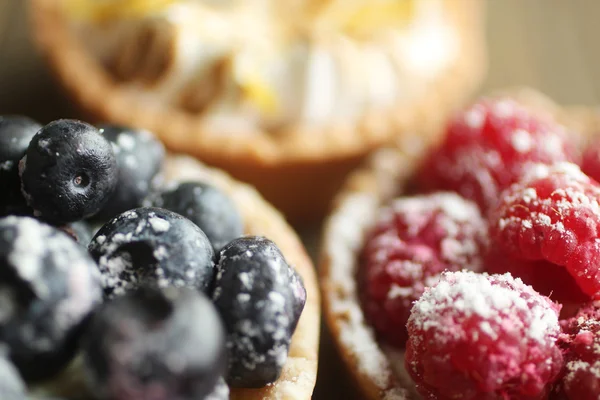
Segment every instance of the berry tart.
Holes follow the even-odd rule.
[[[476,0],[331,0],[324,1],[94,0],[31,0],[32,28],[38,44],[61,83],[90,118],[149,129],[157,134],[170,150],[195,155],[207,163],[226,170],[237,178],[255,185],[265,197],[288,216],[301,221],[326,214],[326,208],[345,177],[371,150],[397,138],[412,151],[428,138],[421,128],[429,125],[432,130],[475,88],[484,70],[482,15],[483,2]],[[412,135],[416,127],[420,127],[422,135]]]
[[[0,223],[0,399],[141,400],[310,399],[316,381],[320,304],[313,267],[301,244],[282,216],[263,200],[255,190],[191,158],[167,154],[160,141],[147,131],[112,125],[96,127],[78,120],[57,120],[43,126],[20,116],[0,117],[0,141],[5,144],[0,155],[2,194]]]
[[[600,398],[600,335],[600,271],[598,267],[600,230],[599,141],[592,138],[600,132],[600,114],[594,108],[560,107],[544,96],[529,89],[517,89],[484,97],[456,115],[448,124],[440,140],[421,157],[410,157],[393,147],[375,152],[366,165],[352,174],[336,200],[324,232],[320,265],[320,275],[325,318],[344,361],[367,399],[474,399],[509,399],[590,400]]]

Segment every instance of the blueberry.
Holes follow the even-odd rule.
[[[24,156],[30,142],[33,137],[42,127],[40,124],[26,117],[20,116],[6,116],[0,118],[0,187],[3,188],[0,198],[0,216],[15,214],[29,214],[31,213],[21,192],[21,184],[18,172],[18,164],[20,159]]]
[[[277,246],[269,240],[261,237],[245,237],[234,240],[221,251],[217,271],[213,300],[223,319],[227,331],[228,365],[227,382],[233,387],[244,387],[248,388],[261,387],[277,380],[286,361],[291,339],[306,300],[306,293],[301,279],[287,263]]]
[[[26,400],[27,398],[25,384],[13,364],[4,356],[0,356],[0,399],[5,400]]]
[[[59,230],[29,217],[17,217],[11,216],[0,219],[0,341],[8,345],[10,357],[26,380],[38,380],[48,378],[57,373],[68,363],[76,351],[78,338],[87,316],[102,299],[102,290],[96,265],[85,249]]]
[[[94,232],[92,226],[88,222],[84,221],[77,221],[59,228],[62,230],[74,239],[78,243],[83,246],[87,249],[88,246],[94,236]]]
[[[95,218],[103,220],[108,220],[125,211],[140,207],[143,200],[149,193],[159,178],[165,156],[164,146],[149,131],[130,129],[117,126],[105,125],[98,127],[105,138],[112,142],[118,165],[118,182],[115,190],[108,201]]]
[[[106,302],[94,316],[83,343],[84,365],[95,393],[99,399],[124,400],[142,399],[163,400],[189,400],[202,399],[211,392],[224,372],[226,361],[225,334],[219,315],[208,297],[192,288],[165,288],[142,287]]]
[[[218,189],[208,184],[196,182],[184,182],[175,187],[153,195],[146,201],[145,205],[169,209],[186,217],[199,226],[205,233],[211,242],[215,251],[220,251],[225,245],[243,234],[243,222],[241,216],[232,200]]]
[[[33,138],[19,167],[22,181],[22,188],[28,203],[44,220],[57,225],[61,225],[91,216],[99,211],[109,198],[116,185],[118,175],[117,162],[111,144],[92,126],[83,122],[72,120],[57,120],[43,127]]]
[[[103,285],[107,296],[119,295],[143,282],[156,283],[160,286],[194,286],[205,292],[209,292],[214,278],[215,271],[213,250],[207,237],[198,226],[180,215],[164,209],[156,208],[140,208],[122,213],[103,226],[97,233],[90,244],[89,251],[98,262],[103,278]]]

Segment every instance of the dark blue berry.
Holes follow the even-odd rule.
[[[83,343],[85,365],[94,393],[99,399],[122,400],[189,400],[202,399],[211,392],[224,372],[226,363],[225,334],[218,312],[207,296],[191,288],[173,288],[160,289],[149,287],[142,287],[106,302],[94,316]]]
[[[26,400],[27,398],[25,384],[13,364],[4,356],[0,356],[0,399],[5,400]]]
[[[118,126],[104,125],[99,127],[104,137],[113,143],[113,148],[118,162],[118,182],[114,192],[102,209],[95,217],[97,219],[108,220],[125,211],[140,207],[144,199],[156,185],[164,161],[165,153],[163,145],[149,131],[130,129]]]
[[[91,216],[98,212],[108,199],[115,187],[118,175],[117,162],[111,144],[92,126],[83,122],[72,120],[58,120],[46,125],[34,136],[20,165],[22,188],[28,203],[36,212],[36,214],[52,224],[61,225]]]
[[[57,373],[67,364],[75,353],[81,328],[92,309],[102,301],[102,291],[97,266],[84,248],[58,229],[42,223],[32,218],[11,216],[0,219],[0,341],[7,345],[10,357],[26,380],[38,380],[48,378]]]
[[[0,188],[4,188],[0,192],[0,216],[16,214],[21,215],[31,213],[21,192],[21,182],[19,177],[18,168],[19,161],[24,156],[30,142],[33,137],[42,127],[40,124],[26,117],[20,116],[0,116]]]
[[[78,243],[87,249],[94,235],[94,232],[92,227],[88,222],[84,221],[77,221],[59,228],[62,230],[74,239]]]
[[[199,226],[205,233],[211,242],[216,252],[220,251],[226,244],[242,235],[244,226],[241,216],[232,200],[218,189],[205,183],[193,182],[183,182],[172,188],[153,195],[146,201],[145,205],[169,209],[186,217]]]
[[[127,290],[135,287],[144,282],[157,283],[160,287],[171,286],[192,286],[209,293],[215,274],[213,249],[207,237],[198,226],[180,215],[164,209],[156,208],[139,208],[121,214],[103,226],[97,233],[90,244],[89,251],[98,262],[103,279],[103,285],[107,296],[123,294]]]
[[[277,246],[269,240],[261,237],[245,237],[234,240],[221,251],[217,271],[213,301],[221,314],[227,331],[228,365],[227,382],[233,387],[262,387],[277,380],[286,361],[291,339],[306,300],[306,293],[302,281],[292,267],[289,266]]]

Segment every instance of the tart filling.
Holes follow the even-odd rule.
[[[579,371],[600,361],[594,348],[596,333],[586,331],[599,323],[598,318],[598,247],[598,184],[596,180],[599,142],[585,139],[597,130],[598,118],[594,111],[562,110],[537,94],[525,91],[481,100],[452,121],[438,149],[411,159],[396,150],[381,150],[349,180],[325,229],[321,275],[326,316],[344,358],[368,398],[402,399],[425,398],[519,398],[562,399],[597,398],[600,381],[598,374]],[[482,217],[455,220],[483,228],[487,239],[481,248],[469,247],[480,257],[481,265],[476,269],[467,262],[446,266],[444,272],[433,277],[431,266],[445,261],[443,241],[461,237],[461,228],[431,217],[426,200],[441,196],[440,191],[454,191],[473,207],[477,204]],[[411,304],[410,318],[406,318],[400,298],[421,290],[425,286],[424,294]],[[391,219],[389,205],[418,200],[422,210],[395,208]],[[425,273],[405,278],[418,262]],[[574,143],[587,145],[582,164],[579,150],[570,146]],[[491,189],[498,194],[495,202],[479,195]],[[457,219],[458,202],[447,215]],[[548,149],[547,143],[560,143],[559,148]],[[397,286],[401,277],[407,285]],[[408,341],[402,335],[406,325]]]
[[[3,272],[0,330],[0,364],[6,359],[12,362],[32,393],[70,398],[129,399],[216,398],[242,398],[283,398],[293,391],[297,399],[310,398],[316,377],[319,309],[312,269],[303,248],[279,215],[251,189],[205,167],[191,158],[167,156],[161,143],[147,131],[106,124],[100,129],[81,121],[62,119],[42,126],[21,117],[0,118],[0,136],[7,142],[0,163],[11,162],[0,178],[8,190],[8,202],[0,202],[0,268]],[[24,384],[18,379],[16,384],[24,399]],[[277,244],[265,236],[277,237]]]
[[[421,93],[429,82],[458,56],[459,45],[456,30],[444,13],[451,2],[440,0],[363,0],[315,2],[226,1],[220,2],[201,0],[138,0],[129,2],[78,0],[63,0],[71,19],[72,28],[107,70],[130,91],[145,101],[171,105],[201,116],[210,132],[251,132],[265,129],[273,133],[290,127],[321,126],[333,123],[353,124],[372,110],[386,110],[409,101]]]

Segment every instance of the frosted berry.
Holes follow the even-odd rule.
[[[98,398],[114,400],[147,400],[202,399],[213,391],[225,369],[226,357],[224,328],[215,307],[205,295],[191,288],[167,288],[163,290],[147,287],[142,287],[123,296],[108,301],[95,313],[83,343],[85,368],[92,384],[93,392]]]
[[[13,364],[3,355],[0,358],[0,399],[5,400],[24,400],[28,399],[26,391],[25,384]]]
[[[442,400],[458,399],[467,400],[496,399],[544,399],[562,368],[563,357],[557,342],[560,332],[558,317],[560,307],[517,279],[512,278],[510,274],[490,276],[471,272],[445,272],[438,284],[428,289],[414,305],[408,323],[408,339],[405,363],[407,369],[423,398]]]
[[[292,334],[293,334],[306,300],[306,292],[301,279],[284,258],[277,246],[269,240],[261,237],[245,237],[234,240],[221,251],[218,265],[213,300],[223,319],[227,332],[228,368],[226,379],[230,386],[247,388],[262,387],[277,380],[287,359]]]
[[[118,166],[118,177],[115,189],[106,203],[99,212],[95,215],[95,219],[106,221],[126,211],[142,206],[142,201],[150,192],[157,183],[160,177],[160,173],[165,157],[165,149],[161,142],[147,130],[140,130],[111,125],[100,125],[99,130],[103,136],[112,143]]]
[[[96,265],[85,249],[60,230],[27,217],[11,217],[0,219],[0,313],[0,341],[7,345],[10,357],[26,380],[42,380],[59,373],[75,354],[83,325],[90,313],[102,300],[102,290]]]
[[[2,189],[0,197],[0,216],[11,215],[27,215],[31,213],[21,192],[21,182],[19,177],[18,166],[20,159],[24,156],[30,142],[33,137],[42,127],[40,124],[24,116],[0,116],[0,186]]]
[[[242,218],[235,204],[227,195],[217,188],[208,184],[199,182],[182,182],[173,187],[152,195],[144,202],[144,206],[158,207],[167,209],[182,215],[189,219],[201,228],[213,245],[215,252],[219,252],[226,244],[242,235],[244,226]]]
[[[562,323],[565,335],[561,336],[561,343],[565,350],[566,365],[557,390],[568,400],[595,400],[600,399],[600,304],[588,304],[579,311],[576,316]]]
[[[82,246],[87,249],[88,246],[92,239],[94,235],[94,230],[92,226],[87,222],[82,220],[83,221],[77,221],[64,226],[58,227],[66,233]]]
[[[517,180],[529,162],[552,163],[562,161],[573,161],[576,157],[565,137],[564,128],[551,120],[533,114],[515,101],[507,98],[499,99],[483,99],[461,113],[448,126],[445,139],[438,148],[430,154],[420,169],[417,180],[423,190],[451,190],[477,202],[484,212],[495,205],[502,190]]]
[[[96,234],[89,246],[90,254],[97,260],[102,275],[103,287],[107,296],[119,295],[144,283],[156,284],[161,287],[172,286],[193,286],[208,294],[211,290],[215,272],[213,249],[207,237],[198,226],[180,215],[164,209],[143,207],[122,213],[104,225]]]
[[[482,266],[482,257],[487,241],[487,226],[475,204],[453,193],[439,193],[429,195],[398,199],[379,212],[378,220],[367,238],[361,257],[359,276],[362,305],[367,318],[380,336],[387,342],[396,346],[403,347],[406,341],[406,324],[413,304],[422,294],[426,286],[430,286],[438,280],[441,273],[446,270],[456,271],[464,269],[479,270]]]
[[[97,213],[108,200],[116,185],[118,176],[117,163],[111,144],[92,126],[81,121],[69,120],[59,120],[50,123],[42,128],[32,139],[25,155],[20,162],[19,168],[22,184],[22,189],[28,204],[35,210],[36,215],[53,224],[61,225],[89,217]]]
[[[583,292],[590,296],[594,296],[600,293],[600,244],[597,239],[600,235],[600,186],[580,171],[576,165],[568,163],[560,163],[552,166],[538,165],[532,166],[522,180],[507,189],[497,209],[493,211],[490,217],[490,232],[498,246],[513,257],[528,260],[544,260],[565,267],[575,280]]]

